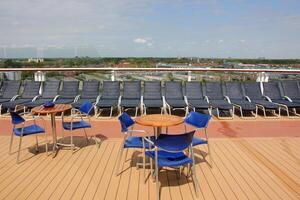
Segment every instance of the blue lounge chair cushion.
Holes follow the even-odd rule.
[[[53,101],[53,97],[52,99],[48,98],[50,99],[37,99],[36,101],[24,103],[23,105],[29,108],[31,108],[42,105],[46,102]]]
[[[42,133],[46,132],[45,131],[43,128],[35,124],[34,124],[32,125],[31,125],[24,127],[23,132],[23,136],[35,134]],[[13,131],[16,136],[21,136],[22,128],[14,128]]]
[[[94,103],[96,100],[96,98],[93,99],[93,98],[90,99],[84,98],[80,99],[76,102],[74,103],[72,103],[72,105],[73,107],[79,109],[77,108],[81,108],[80,107],[84,102],[88,101],[92,103]]]
[[[73,125],[72,130],[74,130],[84,128],[91,128],[91,124],[85,121],[82,120],[80,121],[73,122]],[[63,124],[63,128],[67,130],[71,130],[71,122],[64,122]]]
[[[273,102],[285,105],[289,108],[299,108],[300,106],[300,104],[296,102],[291,102],[287,100],[273,100]]]
[[[231,104],[224,100],[211,100],[210,102],[212,106],[221,110],[229,110],[233,108],[233,106]]]
[[[140,103],[140,99],[122,99],[121,104],[122,107],[138,107]]]
[[[254,103],[246,101],[247,100],[237,100],[233,99],[233,101],[231,98],[231,102],[238,105],[242,107],[242,110],[250,111],[254,111],[256,109],[256,105]]]
[[[159,108],[163,107],[163,101],[160,99],[150,99],[152,100],[148,99],[145,99],[143,102],[147,108]]]
[[[1,97],[0,102],[1,103],[2,103],[10,101],[12,99],[3,99],[5,98],[2,99]]]
[[[124,144],[124,148],[143,148],[143,146],[142,137],[139,137],[131,136],[127,138]],[[148,149],[149,149],[149,143],[145,141],[145,148]],[[149,138],[151,139],[149,140],[152,140],[153,142],[154,138],[153,136]]]
[[[182,108],[187,106],[185,101],[182,99],[167,99],[167,102],[171,107],[176,108]]]
[[[10,101],[2,104],[3,108],[12,109],[13,109],[17,106],[15,105],[21,105],[25,103],[30,102],[33,100],[31,99],[18,99],[14,101]]]
[[[177,167],[191,163],[192,163],[192,159],[187,156],[182,152],[173,153],[161,150],[159,150],[158,153],[158,167]],[[146,151],[146,155],[153,159],[155,159],[155,151]]]
[[[208,144],[209,143],[205,140],[201,138],[195,137],[193,137],[192,143],[192,147],[193,146],[204,144]]]
[[[100,100],[96,105],[97,107],[104,108],[109,108],[113,106],[117,106],[118,104],[118,99],[100,99]]]
[[[208,102],[203,99],[196,99],[198,100],[194,99],[189,99],[188,102],[192,107],[199,108],[206,108],[206,110],[209,106]]]
[[[57,100],[56,99],[55,104],[69,104],[73,102],[74,102],[74,98],[68,99],[70,98],[64,98],[66,99],[62,98]]]
[[[267,109],[275,109],[279,108],[279,106],[273,103],[266,100],[253,100],[251,101],[257,104],[261,105]]]

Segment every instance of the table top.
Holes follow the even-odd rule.
[[[135,122],[138,124],[146,126],[159,127],[166,127],[178,125],[183,123],[184,121],[185,120],[181,117],[173,115],[159,114],[149,114],[151,115],[147,115],[141,116],[135,119]]]
[[[72,108],[72,106],[67,104],[55,104],[55,106],[54,107],[46,108],[42,105],[37,107],[34,107],[32,110],[32,112],[42,114],[50,114],[63,112],[68,110]]]

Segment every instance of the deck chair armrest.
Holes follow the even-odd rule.
[[[286,99],[290,102],[292,102],[291,98],[287,96],[284,96],[284,99]]]
[[[38,95],[34,97],[32,101],[36,101],[37,99],[41,97],[41,95]]]
[[[251,100],[249,96],[245,96],[245,99],[250,102],[251,102]]]
[[[184,96],[184,100],[187,105],[189,105],[187,97],[188,96]]]
[[[53,100],[54,103],[60,96],[61,95],[56,95]]]
[[[264,98],[270,102],[272,102],[271,98],[265,95],[263,95]]]
[[[209,104],[209,100],[208,96],[204,96],[204,98]]]
[[[16,95],[12,97],[11,101],[13,101],[20,97],[20,95]]]
[[[80,98],[81,95],[77,95],[74,100],[74,102],[77,102]]]
[[[227,102],[231,104],[230,98],[228,96],[224,96],[224,98]]]
[[[122,99],[122,95],[120,95],[118,99],[118,106],[120,106]]]
[[[142,137],[143,148],[145,149],[146,146],[145,145],[146,142],[153,146],[155,146],[153,142],[153,140],[152,142],[149,138],[145,137]]]
[[[100,101],[101,95],[98,95],[96,99],[95,105]]]

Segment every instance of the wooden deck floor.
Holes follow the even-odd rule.
[[[32,147],[28,148],[34,141],[34,137],[25,138],[21,158],[22,162],[17,166],[16,161],[16,153],[8,156],[9,136],[0,136],[0,199],[101,199],[130,199],[155,199],[155,184],[151,179],[144,185],[143,180],[143,170],[135,167],[136,162],[141,161],[141,155],[139,151],[129,150],[127,160],[122,166],[122,174],[116,178],[113,173],[116,166],[117,151],[120,145],[120,139],[110,139],[103,141],[99,149],[94,145],[84,147],[72,155],[69,150],[60,150],[56,158],[47,157],[42,144],[39,154],[35,155]],[[198,199],[251,199],[285,199],[300,199],[300,138],[241,138],[237,139],[211,139],[212,154],[214,162],[212,168],[208,165],[202,157],[200,151],[206,152],[206,147],[200,147],[195,150],[197,157],[197,164],[196,168],[201,191]],[[160,172],[160,179],[162,186],[161,199],[195,199],[194,188],[191,180],[183,175],[179,177],[178,171],[173,170]],[[15,150],[17,146],[16,140],[14,144]]]

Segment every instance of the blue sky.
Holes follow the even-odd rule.
[[[294,0],[149,0],[19,0],[0,0],[0,57],[60,57],[89,56],[114,56],[118,57],[137,56],[151,56],[158,57],[181,56],[214,57],[232,57],[255,58],[259,57],[276,58],[300,58],[300,0]]]

